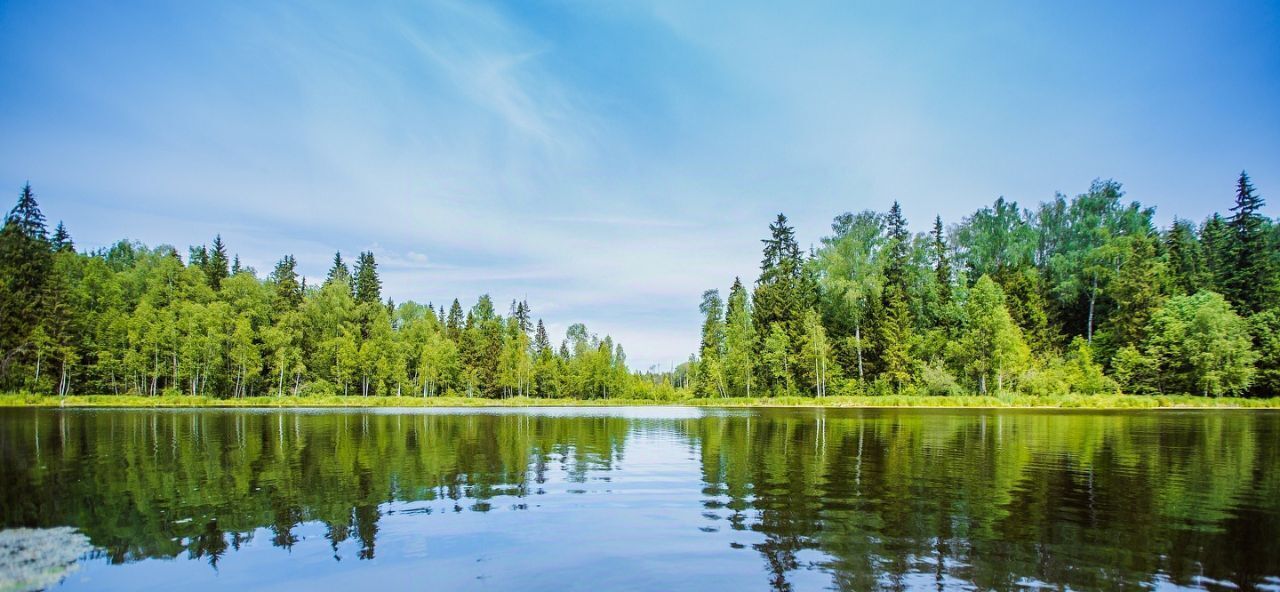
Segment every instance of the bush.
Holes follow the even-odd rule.
[[[922,394],[934,396],[956,396],[965,394],[965,390],[959,383],[956,377],[941,362],[934,362],[923,366],[920,377],[920,390]]]
[[[340,394],[334,385],[325,379],[317,379],[303,384],[299,390],[299,395],[307,397],[331,397]]]

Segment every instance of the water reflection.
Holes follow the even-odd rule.
[[[394,565],[444,568],[450,552],[494,564],[481,575],[531,588],[559,589],[565,581],[532,577],[564,565],[614,587],[717,587],[874,589],[1055,587],[1106,589],[1144,585],[1263,588],[1280,586],[1280,414],[1260,412],[1090,413],[776,410],[746,411],[673,410],[409,413],[186,411],[0,411],[1,516],[3,526],[79,526],[110,564],[149,564],[148,558],[187,558],[176,569],[219,569],[234,557],[257,557],[284,571],[308,569],[338,577],[357,565],[382,566],[364,575],[402,582]],[[455,543],[443,549],[429,542],[449,536]]]

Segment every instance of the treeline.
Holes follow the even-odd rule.
[[[1153,225],[1154,208],[1124,201],[1120,183],[1095,180],[1088,192],[1069,199],[1062,195],[1031,209],[1001,198],[946,229],[938,217],[930,233],[912,234],[896,201],[887,213],[867,211],[836,216],[830,235],[804,253],[784,215],[778,215],[764,244],[760,275],[751,291],[736,279],[725,300],[717,289],[704,292],[700,309],[704,316],[700,349],[686,366],[693,391],[700,396],[875,394],[896,392],[939,394],[1019,392],[1044,395],[1112,392],[1274,396],[1280,393],[1280,225],[1259,212],[1263,202],[1245,173],[1240,174],[1230,212],[1213,215],[1199,224],[1179,219],[1163,230]]]
[[[191,247],[186,262],[172,246],[148,247],[128,240],[91,252],[77,252],[62,222],[51,234],[28,183],[0,232],[0,389],[50,394],[184,394],[226,397],[298,395],[511,396],[563,397],[654,396],[674,391],[668,375],[631,375],[621,345],[589,332],[583,324],[572,324],[557,348],[526,302],[512,302],[507,316],[500,315],[487,294],[465,311],[457,299],[446,305],[383,302],[375,255],[361,252],[352,268],[337,254],[323,284],[308,286],[297,272],[295,257],[286,254],[265,279],[232,257],[219,236],[208,246]]]

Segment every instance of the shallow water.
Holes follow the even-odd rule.
[[[187,410],[0,410],[0,527],[77,526],[95,546],[58,590],[339,589],[704,590],[1129,588],[1280,589],[1280,413],[1267,411],[1077,412],[1043,411],[594,408],[589,409],[305,411]]]

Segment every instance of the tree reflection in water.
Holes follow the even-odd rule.
[[[359,561],[375,559],[380,525],[389,511],[416,511],[429,522],[432,508],[406,509],[405,502],[433,501],[446,512],[538,511],[533,497],[579,495],[578,504],[646,503],[598,489],[583,497],[588,481],[630,480],[625,454],[646,454],[655,441],[677,442],[691,453],[702,483],[684,483],[699,490],[704,536],[736,536],[725,553],[758,553],[767,585],[787,591],[798,573],[821,572],[838,589],[945,587],[962,583],[984,589],[1009,589],[1032,584],[1083,589],[1115,588],[1162,582],[1194,587],[1220,580],[1247,588],[1273,586],[1280,571],[1280,414],[1260,412],[1093,413],[807,410],[707,411],[698,417],[630,417],[612,413],[409,413],[186,411],[0,411],[1,513],[4,527],[75,525],[114,563],[185,556],[215,566],[264,531],[274,546],[291,550],[305,524],[320,524],[334,560],[343,560],[343,542],[355,541]],[[580,551],[553,529],[545,534],[558,553]],[[549,493],[555,481],[581,485]],[[683,456],[661,460],[673,466],[691,463]]]

